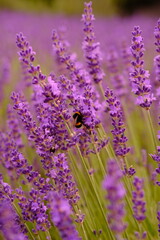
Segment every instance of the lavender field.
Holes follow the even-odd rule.
[[[160,18],[138,15],[130,17],[95,17],[91,2],[84,4],[84,11],[81,16],[67,17],[63,15],[20,13],[5,11],[0,11],[0,89],[0,228],[0,239],[13,240],[33,239],[40,240],[46,239],[51,240],[97,240],[160,240],[160,133],[159,129],[160,121],[159,113],[160,90]]]

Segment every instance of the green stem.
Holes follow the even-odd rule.
[[[157,147],[155,135],[152,122],[149,110],[142,109],[145,120],[147,125],[148,131],[149,134],[152,147],[150,150],[152,153],[152,151],[156,151],[157,153]]]
[[[52,239],[50,233],[48,229],[46,232],[47,239],[50,240]]]
[[[103,87],[102,86],[101,82],[99,82],[98,85],[101,93],[105,101],[106,101],[106,99]]]
[[[93,146],[96,153],[96,157],[97,156],[100,167],[103,174],[103,179],[106,174],[106,172],[101,159],[95,145],[94,140],[93,141]]]
[[[86,240],[88,240],[88,238],[86,234],[86,232],[82,221],[81,228],[82,226],[82,230],[84,234]]]
[[[134,125],[134,121],[131,120],[133,119],[131,115],[130,113],[129,115],[128,109],[125,102],[123,100],[123,104],[124,112],[126,117],[125,117],[128,127],[131,139],[132,139],[134,147],[136,154],[136,155],[138,158],[139,160],[141,156],[141,155],[139,147],[139,142],[138,144],[137,138],[135,134]]]
[[[75,164],[74,157],[73,158],[72,153],[70,150],[68,153],[69,155],[70,160],[71,158],[72,166],[74,171],[73,172],[75,173],[77,182],[79,186],[81,191],[82,197],[83,200],[85,205],[88,212],[86,213],[88,213],[87,216],[89,219],[88,218],[89,222],[89,227],[93,226],[93,228],[96,228],[95,222],[93,220],[93,216],[92,218],[91,213],[89,209],[90,207],[90,202],[88,202],[88,198],[86,196],[86,192],[85,194],[83,183],[81,183],[80,176],[79,168],[77,168],[77,164]],[[90,227],[90,231],[92,231],[91,229]],[[78,209],[78,204],[77,207]]]
[[[82,156],[79,148],[77,144],[76,143],[76,147],[82,161],[83,166],[87,174],[87,175],[92,187],[97,200],[97,202],[99,206],[102,213],[102,217],[103,216],[107,226],[107,230],[109,234],[111,237],[112,238],[113,238],[112,234],[109,228],[107,220],[104,212],[100,201],[99,202],[99,198],[97,192],[95,188],[94,178],[93,177],[89,175],[86,165],[86,163],[84,161],[83,156]]]
[[[41,240],[41,237],[39,235],[37,236],[38,240]]]
[[[148,109],[147,114],[148,112],[148,116],[150,127],[152,138],[153,143],[156,151],[157,151],[157,143],[155,135],[155,131],[154,130],[152,121],[150,112]]]

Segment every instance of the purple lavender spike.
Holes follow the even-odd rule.
[[[3,59],[2,60],[0,70],[0,86],[1,90],[0,97],[0,103],[4,98],[4,93],[3,88],[5,85],[6,84],[9,82],[11,69],[11,64],[9,60],[10,59],[5,58]]]
[[[155,76],[156,86],[159,86],[160,84],[160,19],[159,19],[155,28],[154,34],[155,36],[155,40],[156,40],[155,42],[156,50],[158,54],[158,55],[154,57],[154,62],[155,72]],[[160,87],[157,87],[157,96],[160,97]]]
[[[69,204],[72,206],[77,203],[80,197],[79,198],[78,190],[76,187],[76,183],[74,182],[73,177],[71,174],[67,161],[67,160],[64,153],[61,153],[54,157],[54,170],[53,168],[50,172],[51,178],[53,178],[55,182],[56,186],[56,190],[66,199],[68,199]]]
[[[151,92],[151,86],[149,78],[149,71],[146,71],[144,68],[144,60],[143,62],[144,48],[143,39],[141,35],[141,31],[139,27],[139,26],[135,27],[132,33],[132,41],[131,50],[133,58],[132,64],[133,68],[131,73],[130,74],[130,78],[132,85],[132,90],[137,97],[136,102],[138,105],[146,109],[147,110],[149,110],[153,101],[155,100],[155,98]]]
[[[48,207],[50,209],[51,217],[52,220],[54,224],[58,229],[61,236],[63,240],[80,240],[81,238],[79,237],[71,218],[71,214],[72,214],[70,206],[67,200],[61,197],[61,195],[56,192],[50,192],[48,196],[48,197],[50,203]]]
[[[160,54],[160,19],[158,19],[157,24],[155,28],[154,33],[156,41],[155,43],[156,47],[156,51]]]
[[[23,147],[24,147],[21,136],[22,132],[22,130],[16,115],[14,111],[12,106],[10,105],[8,105],[7,113],[8,117],[7,122],[10,134],[14,139],[14,141],[15,141],[18,148],[21,149]]]
[[[21,229],[19,225],[18,225],[16,213],[14,211],[9,200],[5,199],[1,201],[0,202],[0,229],[4,237],[4,239],[9,240],[24,240],[28,239],[21,231]]]
[[[20,33],[18,35],[17,33],[17,39],[16,41],[17,47],[21,50],[17,53],[19,54],[19,59],[22,64],[24,70],[27,78],[28,80],[28,73],[31,74],[32,78],[32,83],[35,84],[39,83],[42,87],[46,78],[46,76],[42,74],[40,67],[41,66],[33,66],[33,64],[35,57],[35,52],[33,51],[31,46],[29,46],[29,43],[23,35],[24,34]]]
[[[108,105],[109,111],[112,121],[112,126],[115,128],[111,131],[114,137],[113,141],[114,145],[114,149],[117,156],[121,156],[124,157],[130,150],[130,148],[126,146],[127,138],[124,134],[125,131],[123,119],[123,115],[120,101],[114,96],[113,91],[108,88],[107,89],[105,92],[105,96],[107,99],[106,101]]]
[[[146,206],[145,208],[146,203],[144,199],[144,191],[143,189],[144,183],[143,179],[141,179],[136,176],[134,178],[133,184],[135,188],[135,191],[132,192],[132,196],[133,208],[134,216],[136,220],[140,222],[142,221],[146,218],[145,214],[146,210]]]
[[[147,232],[140,233],[138,232],[133,233],[135,234],[136,239],[141,239],[142,240],[146,239],[147,235]]]
[[[90,3],[84,3],[85,7],[84,9],[84,13],[82,16],[82,20],[84,23],[84,32],[85,36],[83,44],[83,48],[85,56],[87,61],[87,65],[89,70],[90,75],[91,75],[93,80],[95,83],[99,83],[103,78],[105,75],[101,67],[100,63],[102,59],[101,58],[101,53],[99,47],[99,42],[95,42],[95,34],[93,28],[93,21],[95,20],[94,16],[92,12],[92,2],[88,2]]]
[[[107,191],[106,199],[108,200],[109,204],[107,207],[108,211],[107,216],[108,222],[112,231],[116,234],[117,238],[122,234],[126,227],[126,225],[123,221],[123,217],[125,216],[124,204],[125,190],[123,185],[121,181],[123,174],[116,161],[113,159],[114,160],[109,160],[107,166],[107,174],[103,184],[104,189]]]
[[[25,101],[24,97],[21,93],[17,93],[13,92],[11,96],[12,101],[13,99],[14,104],[13,108],[15,109],[20,117],[20,118],[24,125],[26,133],[27,133],[28,139],[33,141],[33,138],[36,142],[36,140],[40,139],[40,129],[37,128],[36,123],[33,119],[31,114],[28,109],[28,105],[27,101]]]
[[[47,191],[44,193],[40,191],[33,188],[29,191],[29,196],[26,196],[25,192],[21,189],[23,188],[17,188],[16,191],[15,195],[18,200],[18,203],[21,210],[22,216],[24,221],[28,221],[34,223],[35,223],[35,225],[33,231],[33,232],[38,233],[38,231],[45,231],[49,229],[50,227],[50,223],[48,218],[47,209],[48,209],[44,202],[44,199],[46,199]]]
[[[107,64],[108,70],[110,74],[110,77],[111,83],[115,91],[115,93],[117,97],[121,97],[127,94],[128,91],[128,87],[124,77],[122,73],[120,73],[120,70],[118,65],[118,61],[119,57],[118,53],[116,49],[112,47],[108,53],[107,56]]]
[[[39,128],[34,120],[29,110],[29,108],[28,104],[25,100],[22,94],[16,93],[13,92],[11,98],[12,99],[14,103],[14,107],[13,107],[17,112],[20,118],[26,133],[29,141],[35,146],[38,154],[42,157],[43,157],[42,164],[43,162],[43,167],[47,170],[53,165],[51,159],[52,157],[50,151],[51,146],[49,145],[47,141],[44,141],[45,136],[46,137],[42,129]]]

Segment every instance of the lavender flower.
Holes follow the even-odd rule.
[[[118,63],[118,59],[119,57],[117,52],[115,48],[112,48],[107,55],[107,64],[108,70],[110,74],[110,78],[112,86],[113,86],[117,97],[121,97],[127,94],[128,88],[125,86],[127,85],[125,79],[122,74],[121,72],[120,74]]]
[[[129,177],[133,176],[136,172],[135,168],[134,168],[131,166],[130,166],[127,171],[127,173]],[[126,174],[125,170],[124,173],[125,174]]]
[[[4,93],[3,95],[4,92],[3,89],[5,85],[6,84],[8,83],[10,78],[11,64],[9,60],[8,58],[7,60],[6,56],[4,59],[2,59],[0,71],[0,86],[1,90],[0,99],[0,103],[3,99],[4,97]]]
[[[114,96],[113,91],[108,88],[107,89],[105,92],[105,96],[107,99],[106,101],[108,105],[106,106],[108,107],[112,122],[112,126],[115,128],[111,131],[114,137],[113,141],[114,145],[114,149],[117,156],[121,156],[123,157],[130,151],[130,147],[126,147],[127,138],[124,134],[125,131],[123,119],[123,115],[120,101]]]
[[[46,201],[46,197],[47,191],[45,191],[45,193],[39,191],[33,188],[29,191],[29,197],[26,195],[24,191],[20,188],[19,187],[16,191],[15,195],[18,200],[19,207],[20,207],[23,219],[25,222],[28,221],[34,223],[35,228],[32,231],[36,233],[37,233],[40,231],[47,231],[50,227],[50,223],[48,217],[47,211],[48,209],[44,202],[45,199]]]
[[[95,83],[99,83],[103,78],[105,75],[100,65],[101,58],[101,54],[99,48],[99,43],[97,42],[95,42],[95,34],[93,30],[93,22],[95,19],[93,14],[92,13],[92,2],[88,2],[90,3],[83,3],[85,4],[84,13],[82,16],[82,20],[84,23],[84,32],[85,36],[83,44],[83,48],[87,62],[87,67],[88,65],[89,72],[93,79]]]
[[[141,31],[139,27],[139,26],[135,27],[134,26],[134,30],[132,33],[133,37],[132,39],[132,43],[131,50],[133,58],[132,64],[133,68],[132,72],[130,74],[130,78],[132,85],[132,90],[137,96],[137,104],[147,110],[149,110],[152,103],[155,99],[155,98],[151,92],[151,86],[149,78],[149,72],[145,70],[144,69],[144,62],[142,59],[142,58],[144,54],[144,48],[143,39],[141,35]]]
[[[25,168],[27,161],[23,156],[22,154],[18,152],[18,147],[12,138],[12,135],[10,134],[5,133],[1,133],[0,141],[1,143],[1,163],[3,166],[3,167],[7,169],[8,174],[13,182],[14,182],[15,179],[17,181],[21,174],[21,170]]]
[[[4,182],[3,179],[2,175],[0,173],[0,202],[4,200],[8,200],[12,202],[14,200],[14,196],[13,191],[11,187],[8,183]]]
[[[139,232],[135,232],[135,235],[136,239],[142,239],[140,240],[146,239],[147,235],[147,232],[146,231],[141,234]]]
[[[33,166],[29,165],[27,161],[22,154],[18,152],[16,145],[11,139],[5,138],[5,142],[9,148],[3,149],[3,156],[5,152],[6,162],[5,160],[4,164],[7,170],[11,172],[9,175],[13,183],[14,177],[17,181],[19,177],[25,176],[25,181],[23,181],[23,184],[29,183],[28,188],[30,184],[34,187],[29,191],[30,199],[27,195],[22,189],[17,189],[15,195],[14,193],[14,198],[18,199],[20,208],[22,212],[22,216],[24,221],[34,222],[36,229],[33,230],[37,232],[38,230],[46,231],[50,226],[50,224],[46,213],[47,209],[44,203],[44,199],[48,191],[51,191],[53,188],[53,186],[47,182],[49,180],[42,178],[39,172],[33,170]],[[4,189],[2,193],[6,192],[10,199],[13,199],[12,195],[12,191],[10,188],[10,186],[2,182],[1,183]],[[18,182],[14,182],[15,185]]]
[[[50,173],[52,179],[54,179],[55,183],[56,189],[63,197],[63,198],[67,199],[70,205],[72,206],[77,203],[80,197],[79,196],[77,187],[76,189],[76,184],[74,181],[72,176],[68,165],[67,160],[64,153],[61,153],[54,157],[54,169],[51,170]]]
[[[130,65],[131,59],[131,50],[129,46],[128,46],[126,41],[124,41],[126,40],[122,41],[121,48],[121,53],[122,61],[124,65],[124,71],[125,77],[129,77],[129,73],[131,70],[131,63]]]
[[[28,109],[28,104],[26,100],[25,100],[23,95],[22,94],[13,92],[11,96],[11,100],[12,99],[14,103],[14,107],[13,107],[17,112],[20,117],[22,122],[23,122],[25,129],[26,132],[28,136],[28,139],[33,141],[38,141],[38,138],[40,141],[40,129],[37,128],[36,123],[33,119],[31,114]]]
[[[158,55],[154,57],[154,61],[155,73],[155,77],[156,85],[159,86],[160,84],[160,18],[157,23],[157,27],[156,25],[154,33],[156,41],[155,43],[156,49],[156,50],[158,54]],[[157,87],[157,95],[159,98],[160,94],[160,87]]]
[[[66,47],[66,46],[60,39],[58,34],[56,30],[53,30],[52,36],[53,44],[53,49],[56,53],[59,58],[60,62],[64,63],[65,64],[67,69],[70,71],[71,77],[72,82],[78,82],[78,84],[80,88],[84,87],[84,86],[89,80],[86,75],[86,73],[83,69],[82,71],[81,65],[77,62],[75,62],[74,56],[68,54]]]
[[[29,141],[33,143],[36,148],[38,154],[42,157],[43,157],[42,164],[43,162],[43,167],[47,170],[53,165],[52,161],[52,157],[50,153],[50,149],[53,145],[51,136],[50,138],[46,140],[46,137],[42,129],[39,128],[34,120],[28,108],[28,104],[24,99],[24,98],[21,94],[17,93],[13,93],[11,97],[11,98],[14,102],[14,108],[17,112],[22,122]]]
[[[136,176],[134,178],[133,184],[135,188],[135,192],[134,190],[132,193],[133,200],[132,198],[133,206],[134,216],[136,220],[140,222],[144,220],[146,218],[145,214],[146,210],[145,206],[146,204],[144,200],[144,192],[143,187],[144,183],[143,179],[141,179]]]
[[[32,82],[35,84],[39,82],[42,86],[45,80],[46,76],[41,73],[41,71],[40,66],[38,66],[34,67],[33,64],[32,64],[35,58],[35,52],[33,51],[31,46],[29,46],[29,42],[27,41],[26,40],[22,33],[18,33],[20,34],[17,34],[17,38],[16,43],[18,48],[20,49],[19,54],[19,59],[23,64],[23,68],[25,68],[25,71],[26,73],[28,69],[28,73],[32,74],[33,78],[32,77]]]
[[[154,33],[156,41],[155,43],[156,47],[156,50],[159,54],[160,52],[160,18],[157,23],[157,27],[156,25]]]
[[[16,115],[14,110],[13,109],[11,105],[9,105],[8,108],[7,115],[8,113],[7,122],[8,126],[10,135],[11,135],[13,139],[14,137],[14,141],[15,141],[18,148],[19,149],[23,148],[24,147],[21,136],[22,134],[22,129],[20,127],[19,122]]]
[[[34,166],[30,165],[29,164],[27,160],[19,150],[19,147],[17,143],[14,139],[11,134],[3,133],[1,131],[0,138],[1,147],[0,150],[1,154],[0,161],[4,168],[7,169],[8,175],[10,178],[12,182],[16,187],[17,182],[22,175],[25,176],[25,182],[23,179],[23,184],[26,184],[26,180],[35,187],[40,191],[38,192],[45,193],[53,189],[52,185],[47,183],[47,179],[43,178],[42,178],[40,173],[36,171],[34,171]]]
[[[50,192],[48,196],[49,201],[50,203],[48,207],[49,207],[51,215],[51,218],[54,224],[58,229],[61,236],[63,240],[76,240],[81,239],[78,235],[78,234],[73,224],[71,217],[72,212],[71,211],[70,206],[67,200],[61,197],[61,195],[55,192]]]
[[[107,218],[109,225],[111,229],[115,234],[116,235],[116,239],[120,239],[121,233],[125,230],[126,226],[123,221],[123,218],[125,214],[124,207],[124,202],[123,202],[125,195],[125,190],[123,185],[121,181],[123,174],[115,160],[109,160],[107,166],[107,175],[103,183],[104,188],[107,192],[106,199],[107,199],[109,203],[107,207],[108,211]]]
[[[4,239],[9,240],[24,240],[28,239],[21,231],[20,227],[17,223],[17,217],[15,212],[12,207],[10,202],[9,201],[5,199],[5,200],[0,201],[0,230],[4,238]]]

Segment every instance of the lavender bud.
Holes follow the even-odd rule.
[[[135,191],[132,192],[132,198],[133,206],[134,216],[136,220],[140,222],[144,220],[147,217],[145,216],[146,208],[145,209],[146,202],[144,200],[144,192],[143,187],[144,183],[143,179],[141,179],[136,176],[134,178],[133,184],[135,188]]]

